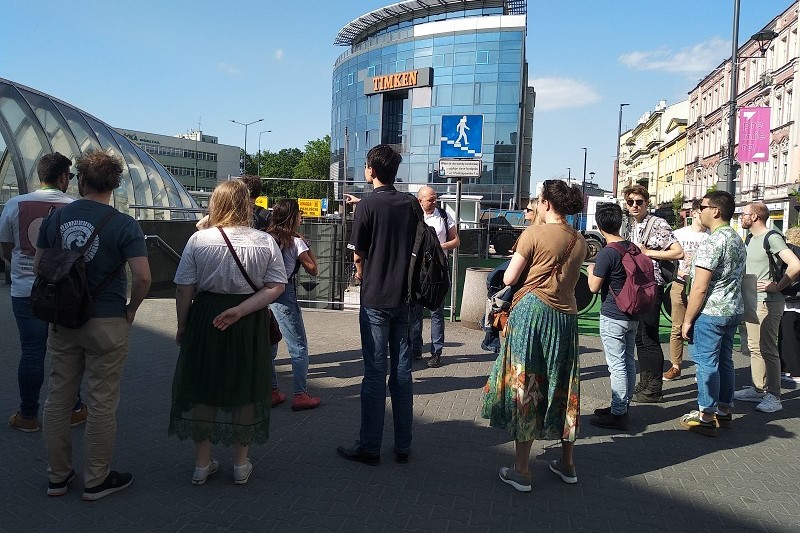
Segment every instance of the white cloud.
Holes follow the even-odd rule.
[[[280,61],[284,58],[284,54],[285,54],[283,49],[277,49],[274,54],[275,59],[279,61]]]
[[[530,79],[530,83],[536,91],[536,109],[542,111],[554,110],[558,109],[583,107],[599,101],[601,97],[592,86],[582,80],[559,77],[542,77]]]
[[[730,41],[725,41],[717,36],[687,48],[677,51],[664,47],[649,51],[635,51],[619,56],[619,62],[627,67],[639,70],[655,70],[692,75],[707,73],[716,67],[730,55]]]
[[[217,68],[223,72],[232,75],[239,74],[240,70],[234,66],[224,62],[217,63]]]

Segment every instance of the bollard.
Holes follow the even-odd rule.
[[[493,270],[492,268],[476,267],[471,267],[466,269],[465,274],[460,311],[460,319],[462,326],[471,329],[480,330],[481,327],[479,323],[485,314],[487,294],[486,282],[488,276]]]

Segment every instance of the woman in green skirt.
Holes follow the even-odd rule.
[[[192,235],[187,243],[175,276],[177,319],[176,341],[180,348],[173,384],[169,434],[195,441],[195,469],[191,483],[201,486],[220,466],[211,456],[211,445],[219,443],[233,446],[233,477],[236,484],[246,484],[253,469],[248,454],[250,443],[266,443],[269,431],[271,377],[269,325],[267,306],[281,294],[287,281],[281,252],[272,236],[249,227],[252,219],[248,188],[241,180],[220,183],[212,195],[209,206],[209,227]]]
[[[515,442],[515,465],[499,469],[500,479],[521,491],[531,491],[529,458],[533,440],[562,440],[562,459],[550,462],[549,468],[567,483],[576,483],[577,479],[573,458],[573,444],[577,436],[580,404],[578,348],[577,306],[574,291],[587,250],[583,237],[566,222],[566,215],[581,212],[583,205],[581,190],[560,180],[546,180],[543,185],[537,207],[541,225],[528,227],[520,237],[503,280],[506,285],[516,285],[521,280],[525,281],[517,291],[501,344],[501,350],[486,383],[482,416],[490,420],[490,425],[507,429]]]

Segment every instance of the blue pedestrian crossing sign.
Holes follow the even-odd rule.
[[[442,115],[440,158],[482,158],[482,137],[483,115]]]

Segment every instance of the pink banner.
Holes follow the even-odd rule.
[[[741,107],[739,111],[739,141],[737,155],[737,159],[740,163],[751,162],[767,162],[769,155],[770,133],[770,121],[771,109],[767,107]]]

